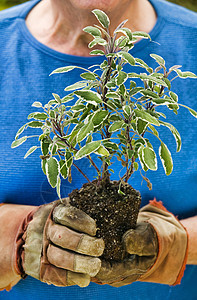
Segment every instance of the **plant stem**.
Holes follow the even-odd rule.
[[[74,163],[73,162],[73,166],[77,168],[77,169],[86,179],[89,183],[91,182],[88,178],[78,166]]]
[[[91,163],[95,168],[98,174],[99,174],[100,170],[99,169],[94,162],[90,156],[89,154],[87,157],[90,161]]]

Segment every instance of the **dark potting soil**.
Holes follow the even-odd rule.
[[[107,181],[98,187],[98,181],[96,179],[91,183],[85,183],[80,190],[76,189],[69,194],[70,204],[82,210],[95,220],[98,228],[96,236],[104,238],[105,248],[102,258],[109,261],[121,261],[126,255],[126,254],[122,246],[122,236],[127,230],[135,228],[140,205],[141,199],[140,193],[134,189],[128,184],[121,185],[121,190],[126,194],[124,195],[118,193],[119,185],[119,181]]]

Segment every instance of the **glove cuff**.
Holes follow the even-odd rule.
[[[50,216],[55,204],[54,202],[53,202],[46,205],[41,205],[35,213],[31,222],[28,224],[24,238],[25,238],[25,241],[22,253],[22,265],[25,270],[26,273],[31,276],[39,280],[40,280],[40,267],[41,257],[43,256],[44,252],[43,248],[43,244],[45,244],[45,238],[44,234],[46,223]]]
[[[0,254],[1,252],[0,261],[0,266],[1,270],[0,275],[0,290],[9,290],[25,275],[23,270],[21,267],[21,251],[23,243],[23,235],[25,231],[26,226],[31,218],[31,216],[37,207],[33,206],[22,205],[8,204],[2,204],[0,207],[0,226],[1,230],[0,241]]]
[[[139,281],[146,281],[171,285],[181,284],[180,283],[183,276],[186,264],[188,252],[188,235],[186,230],[176,217],[166,209],[163,205],[161,201],[157,202],[158,201],[154,200],[140,210],[140,216],[138,221],[141,222],[141,221],[150,223],[153,227],[157,234],[159,248],[157,258],[154,264],[145,274],[140,277]]]

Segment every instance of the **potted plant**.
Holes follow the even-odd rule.
[[[192,109],[178,102],[178,97],[171,89],[171,83],[176,77],[185,78],[196,78],[197,76],[190,72],[181,72],[180,66],[176,65],[167,70],[164,59],[160,55],[150,54],[159,66],[154,70],[141,59],[133,57],[129,52],[139,38],[151,39],[149,35],[143,32],[133,32],[124,26],[126,21],[122,22],[111,35],[109,29],[110,21],[107,15],[96,8],[93,13],[100,24],[84,28],[85,32],[92,35],[93,39],[89,44],[89,48],[94,48],[89,54],[94,55],[105,55],[105,60],[100,64],[87,69],[77,66],[68,66],[57,69],[50,74],[70,72],[77,68],[81,70],[81,80],[65,88],[67,95],[61,99],[59,95],[53,94],[54,99],[43,105],[39,102],[34,102],[32,106],[42,110],[31,113],[28,117],[30,121],[22,126],[18,131],[12,145],[13,149],[27,140],[27,136],[19,137],[27,127],[40,128],[42,132],[39,137],[40,146],[32,146],[25,155],[25,159],[38,148],[41,148],[42,169],[52,187],[56,188],[58,196],[61,200],[60,189],[61,179],[67,179],[72,182],[72,169],[76,168],[85,178],[88,182],[84,184],[80,190],[76,189],[69,194],[69,203],[81,209],[95,219],[98,227],[97,236],[103,238],[106,244],[103,258],[107,260],[122,260],[126,255],[121,245],[122,236],[126,230],[135,227],[141,199],[140,193],[128,183],[135,172],[140,172],[142,177],[147,183],[149,190],[152,186],[146,175],[147,170],[157,171],[157,157],[155,150],[148,137],[152,135],[160,141],[159,153],[166,175],[170,175],[173,168],[173,163],[170,151],[167,146],[160,138],[158,130],[160,126],[166,126],[172,133],[177,143],[177,151],[181,150],[181,137],[176,128],[165,120],[166,116],[162,111],[163,105],[177,114],[180,106],[186,107],[193,116],[197,118],[197,113]],[[96,170],[97,178],[91,182],[85,173],[76,165],[79,159],[88,159],[92,167]],[[116,181],[110,181],[110,175],[113,171],[113,164],[115,160],[120,164],[122,169]],[[124,64],[130,64],[131,70],[135,66],[144,70],[140,73],[132,72],[128,73],[124,71]],[[175,78],[167,79],[172,72],[176,73]]]

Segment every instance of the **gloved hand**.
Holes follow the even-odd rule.
[[[96,257],[102,255],[104,248],[104,240],[93,237],[96,233],[96,222],[86,214],[80,210],[67,204],[56,201],[39,207],[7,204],[0,207],[0,224],[4,231],[4,240],[1,236],[0,246],[1,254],[5,252],[4,259],[0,260],[0,267],[4,272],[0,278],[0,289],[7,288],[11,288],[19,279],[27,274],[49,284],[60,286],[78,285],[82,287],[89,285],[90,277],[96,276],[101,266],[101,260]],[[7,231],[10,227],[11,231]],[[9,240],[7,243],[7,235]]]
[[[92,281],[102,284],[108,284],[115,287],[118,287],[130,284],[135,281],[142,281],[173,285],[179,284],[184,272],[187,256],[188,240],[186,231],[180,222],[176,219],[174,215],[167,211],[161,202],[154,200],[140,210],[137,225],[135,230],[132,229],[126,232],[123,237],[123,243],[128,256],[123,262],[118,262],[110,263],[102,260],[102,266],[99,272]]]

